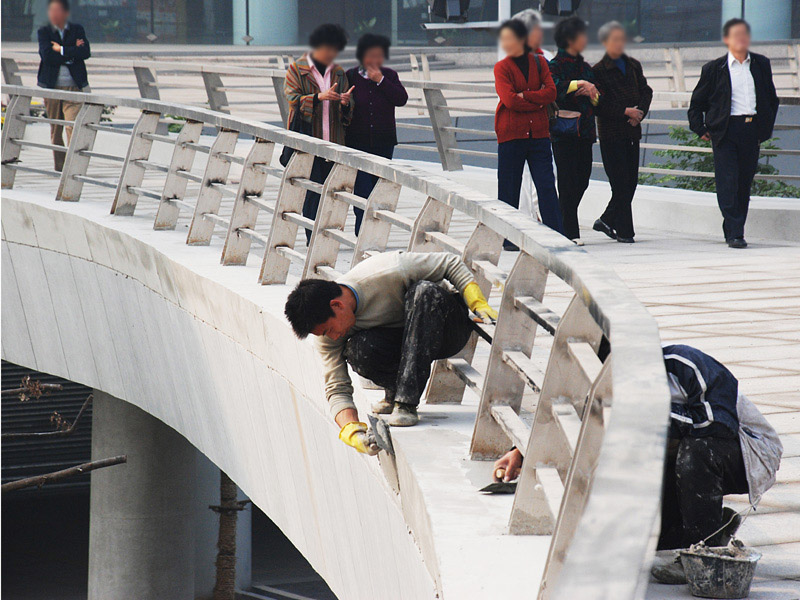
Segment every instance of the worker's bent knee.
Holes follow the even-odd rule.
[[[446,299],[448,294],[446,290],[439,284],[429,281],[422,280],[415,283],[409,287],[405,298],[407,308],[409,301],[414,306],[425,305]]]
[[[675,465],[676,475],[679,481],[688,479],[695,480],[699,477],[707,477],[709,473],[714,471],[715,460],[713,444],[713,438],[700,438],[686,437],[681,440],[678,451]]]

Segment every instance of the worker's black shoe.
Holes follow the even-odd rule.
[[[406,427],[416,425],[419,421],[419,417],[417,413],[417,407],[414,405],[404,404],[396,401],[392,412],[387,421],[389,425],[397,427]]]
[[[748,244],[747,244],[746,240],[742,237],[743,238],[734,238],[726,240],[729,247],[733,248],[740,249],[746,248]]]
[[[651,574],[657,582],[668,585],[680,585],[687,584],[686,576],[678,552],[674,550],[657,551],[651,569]]]
[[[598,217],[593,225],[593,230],[603,233],[612,239],[617,239],[617,234],[615,230],[600,219]]]
[[[625,237],[617,236],[617,242],[622,243],[630,244],[635,243],[635,241],[633,237]]]

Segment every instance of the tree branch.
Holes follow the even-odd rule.
[[[21,479],[3,484],[0,488],[3,494],[8,492],[35,486],[40,488],[45,484],[88,472],[98,469],[127,462],[127,454],[113,457],[82,464],[63,470],[28,478]]]
[[[3,440],[36,438],[49,437],[61,437],[68,436],[73,433],[86,409],[93,399],[93,395],[89,395],[81,407],[73,422],[65,429],[58,429],[53,431],[43,432],[19,432],[5,433],[0,436]]]
[[[38,381],[32,380],[30,376],[25,376],[21,381],[21,387],[12,389],[2,390],[2,397],[5,397],[20,394],[20,401],[25,401],[29,398],[38,398],[53,391],[59,391],[63,389],[62,384],[44,384]]]

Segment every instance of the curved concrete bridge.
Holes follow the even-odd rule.
[[[529,598],[538,587],[540,598],[639,598],[645,593],[659,498],[668,395],[656,323],[610,267],[501,204],[448,179],[257,123],[208,111],[157,102],[85,95],[63,174],[52,173],[44,118],[28,116],[31,96],[70,94],[4,86],[11,99],[3,132],[3,188],[3,215],[3,359],[83,383],[140,407],[180,433],[224,471],[278,525],[341,598]],[[492,345],[477,344],[462,356],[437,365],[419,427],[394,433],[396,458],[381,454],[380,461],[356,454],[339,442],[322,393],[320,365],[310,343],[296,341],[282,315],[283,300],[299,276],[333,277],[370,253],[401,247],[421,251],[459,251],[501,310]],[[516,496],[487,498],[476,491],[490,480],[491,459],[513,443],[526,450],[525,468]],[[115,103],[141,112],[132,131],[101,123],[102,108]],[[358,168],[381,177],[375,193],[364,202],[349,191]],[[323,192],[323,205],[316,223],[303,219],[299,210],[307,188]],[[323,187],[308,181],[313,155],[337,163]],[[352,204],[368,210],[360,238],[349,233],[348,212]],[[177,136],[157,132],[161,114],[188,119]],[[275,144],[287,144],[299,150],[285,171],[275,166]],[[524,249],[515,262],[499,251],[505,237]],[[603,364],[596,354],[605,335],[612,353]],[[364,411],[371,391],[358,389],[356,401]],[[314,231],[308,252],[302,246],[304,226]]]

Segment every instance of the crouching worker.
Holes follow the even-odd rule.
[[[390,252],[371,257],[363,261],[336,282],[314,279],[302,280],[287,298],[285,313],[298,337],[317,336],[316,344],[324,365],[326,395],[336,422],[341,428],[340,439],[360,451],[371,453],[367,445],[366,425],[358,420],[347,363],[357,373],[385,389],[385,399],[373,405],[373,413],[389,414],[388,423],[393,426],[412,426],[418,422],[417,407],[430,374],[433,361],[453,356],[465,346],[472,331],[468,308],[484,320],[494,320],[498,315],[488,304],[470,270],[459,257],[446,253],[420,253]]]
[[[723,495],[748,493],[751,505],[755,507],[763,495],[774,483],[783,449],[777,433],[749,400],[738,391],[738,381],[728,369],[713,358],[697,349],[686,345],[667,345],[662,349],[671,393],[671,406],[667,452],[663,478],[661,528],[658,550],[669,550],[688,547],[707,538],[706,546],[726,546],[742,520],[731,508],[723,508]],[[675,561],[674,553],[668,553],[667,561],[657,561],[652,571],[655,578],[663,583],[686,583],[680,563]],[[517,450],[512,450],[495,463],[495,471],[500,468],[505,469],[505,479],[509,481],[518,475],[523,457]]]

